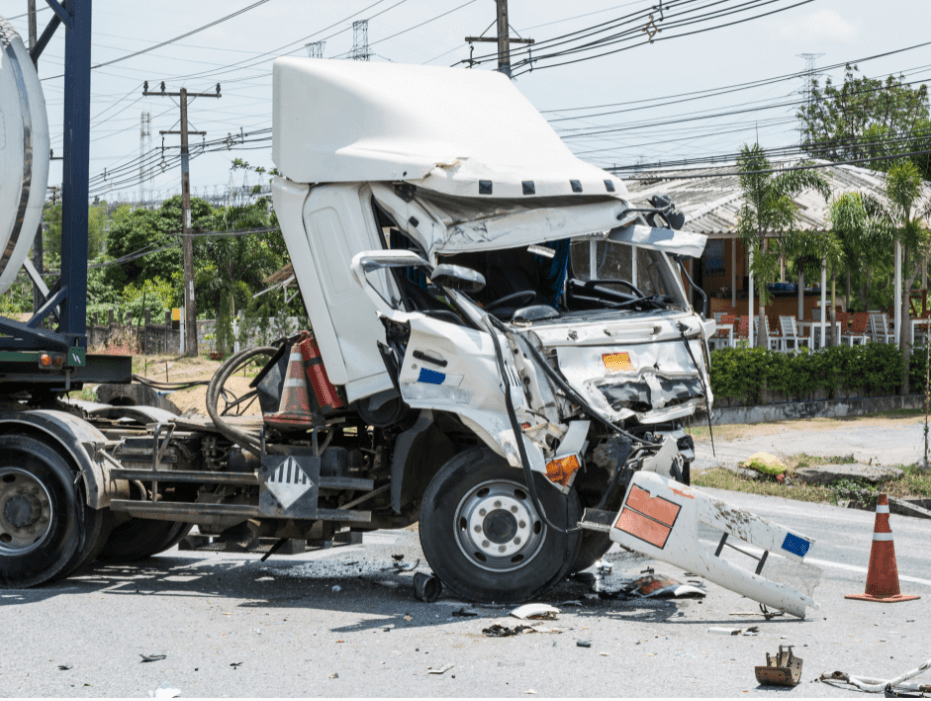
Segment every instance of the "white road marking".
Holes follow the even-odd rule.
[[[857,572],[865,574],[869,571],[867,568],[859,566],[849,565],[807,557],[805,562],[822,566]],[[899,574],[899,580],[920,584],[931,587],[931,580],[923,579],[906,575]]]

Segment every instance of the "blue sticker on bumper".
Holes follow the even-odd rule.
[[[420,372],[418,380],[420,382],[438,385],[442,384],[446,378],[446,374],[435,371],[429,369],[423,368]]]
[[[782,549],[801,557],[805,556],[810,548],[811,543],[803,538],[790,533],[789,532],[786,536],[782,545]]]

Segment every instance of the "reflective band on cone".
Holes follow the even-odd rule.
[[[889,521],[889,508],[888,499],[885,494],[879,494],[877,503],[875,523],[866,584],[865,594],[846,595],[845,598],[889,603],[919,599],[917,595],[901,595],[900,590],[893,539]]]

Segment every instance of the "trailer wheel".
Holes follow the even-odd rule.
[[[505,460],[486,447],[470,449],[447,462],[431,480],[422,501],[419,529],[422,547],[429,564],[447,587],[465,599],[485,603],[516,603],[538,596],[551,588],[567,574],[576,557],[581,540],[580,532],[565,534],[547,526],[532,503],[523,472],[510,466]],[[535,474],[537,491],[548,518],[559,527],[575,526],[581,515],[581,503],[575,490],[565,496],[547,484],[544,477]]]
[[[193,524],[178,522],[132,518],[114,527],[109,538],[98,555],[98,560],[105,562],[131,562],[149,557],[174,547],[193,528]]]
[[[26,588],[46,582],[58,576],[66,576],[72,568],[80,563],[80,556],[88,539],[85,533],[89,508],[83,503],[80,485],[75,483],[74,472],[62,456],[43,442],[27,436],[8,435],[0,437],[0,586],[7,588]]]

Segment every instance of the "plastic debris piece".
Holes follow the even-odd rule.
[[[230,667],[232,667],[235,669],[236,669],[244,663],[242,662],[235,662],[230,664]]]
[[[494,624],[488,628],[483,629],[482,632],[485,637],[493,637],[497,638],[506,637],[511,637],[522,634],[536,632],[535,629],[529,626],[519,625],[512,628],[498,624]]]
[[[149,696],[152,698],[177,698],[181,696],[181,691],[173,685],[166,681],[154,690],[149,690]]]
[[[450,614],[455,617],[473,617],[478,616],[478,613],[474,611],[467,611],[464,607],[454,611]]]
[[[455,666],[452,664],[447,664],[438,668],[434,668],[430,667],[427,668],[427,674],[439,675],[443,674]]]
[[[394,570],[399,571],[411,571],[417,568],[420,564],[420,559],[417,559],[414,563],[410,563],[396,562],[392,563]]]
[[[591,642],[586,640],[578,640],[576,643],[577,647],[588,648],[592,647],[591,646]]]
[[[387,588],[396,588],[399,586],[398,583],[390,580],[379,580],[374,583]]]
[[[65,671],[73,669],[73,665],[58,665],[58,669],[61,671]]]
[[[535,695],[538,693],[534,690],[531,689],[526,691],[525,690],[524,694],[531,695]]]
[[[158,661],[166,659],[167,656],[163,654],[145,655],[140,653],[140,657],[142,658],[141,662],[146,663]]]
[[[403,615],[403,620],[409,622],[413,620],[411,615],[406,615],[404,617]]]
[[[560,606],[575,606],[580,607],[583,605],[581,601],[577,600],[568,600],[559,603]]]
[[[694,586],[686,584],[676,584],[653,590],[643,598],[702,598],[706,596],[706,592]]]
[[[750,628],[744,629],[725,627],[713,627],[708,629],[708,632],[716,634],[736,636],[740,635],[747,636],[755,636],[759,634],[759,630],[758,626],[751,626]]]
[[[594,593],[584,594],[584,598],[588,600],[599,600],[601,597],[597,594]]]
[[[510,612],[510,616],[523,620],[533,619],[534,620],[555,620],[557,615],[562,612],[555,607],[545,604],[525,604]]]
[[[339,677],[338,673],[333,673],[329,675],[328,674],[328,678],[333,679],[338,679]]]
[[[764,685],[793,687],[799,684],[802,671],[802,659],[794,656],[792,652],[792,646],[788,646],[784,649],[781,644],[775,657],[766,652],[766,665],[755,666],[755,675],[758,682]]]
[[[610,653],[604,652],[600,652],[599,654],[600,656],[609,657],[610,655]]]
[[[341,591],[341,586],[339,585],[335,585],[331,587],[331,591],[337,593]]]
[[[394,554],[391,556],[393,560],[397,561],[401,561],[406,557],[402,554]]]

